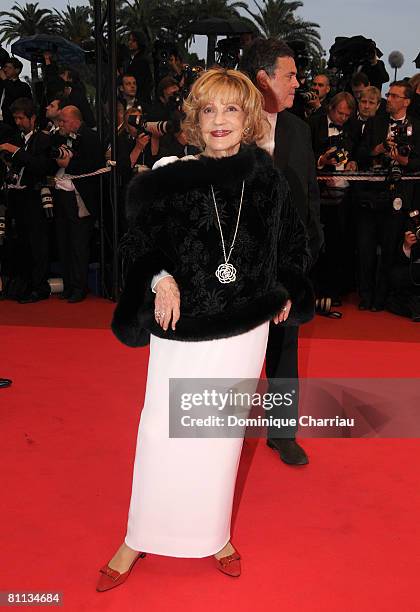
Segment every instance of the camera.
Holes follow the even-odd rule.
[[[179,118],[174,117],[170,120],[162,121],[145,121],[141,115],[130,115],[128,118],[128,124],[131,126],[136,128],[138,135],[145,134],[160,137],[166,134],[175,134],[179,132],[181,128],[181,122]]]
[[[316,92],[306,88],[299,87],[299,88],[295,90],[295,95],[298,95],[305,104],[308,104],[318,98],[318,94]]]
[[[47,219],[52,219],[54,215],[53,212],[53,200],[52,193],[49,187],[45,186],[41,188],[40,192],[41,198],[41,204]]]
[[[72,149],[66,145],[62,144],[63,145],[55,146],[51,146],[47,152],[47,154],[50,159],[54,159],[56,160],[65,158],[73,155]]]
[[[171,112],[177,111],[181,111],[183,102],[183,97],[182,92],[179,91],[172,94],[172,95],[168,97],[167,104],[168,107]]]
[[[328,148],[335,147],[337,150],[330,154],[329,158],[336,160],[338,164],[346,164],[348,161],[347,140],[343,132],[333,136],[328,137]]]
[[[410,154],[411,150],[411,140],[413,133],[413,129],[411,124],[402,124],[400,125],[395,125],[390,127],[391,136],[395,143],[397,147],[398,153],[402,156],[406,157]],[[384,142],[383,144],[385,149],[390,152],[390,147],[388,143]]]
[[[151,135],[151,133],[147,128],[146,123],[144,120],[142,115],[131,115],[128,117],[127,124],[135,128],[137,132],[137,135]]]
[[[408,230],[412,232],[416,237],[417,241],[420,241],[420,214],[419,210],[412,210],[414,211],[410,211],[409,215]]]

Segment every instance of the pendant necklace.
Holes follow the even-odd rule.
[[[237,221],[235,231],[228,255],[226,253],[225,243],[224,239],[214,191],[213,186],[210,184],[217,219],[220,233],[223,252],[225,262],[219,265],[215,273],[216,276],[219,281],[224,284],[234,282],[236,281],[237,270],[229,261],[235,244],[240,218],[244,192],[245,181],[243,181]]]

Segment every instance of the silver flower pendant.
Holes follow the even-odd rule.
[[[236,276],[237,270],[232,264],[228,263],[224,263],[219,265],[215,273],[216,276],[219,281],[224,284],[234,282],[236,281]]]

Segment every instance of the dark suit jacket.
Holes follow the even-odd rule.
[[[32,93],[29,85],[25,82],[18,79],[14,81],[8,79],[4,80],[0,80],[0,101],[5,90],[5,96],[2,107],[3,121],[8,124],[13,128],[15,128],[15,123],[12,115],[10,111],[10,105],[16,100],[21,97],[32,98]]]
[[[290,188],[292,200],[296,207],[309,235],[309,243],[313,261],[315,261],[323,243],[323,234],[320,223],[320,199],[313,152],[312,152],[310,131],[306,123],[288,111],[278,112],[276,125],[274,159],[275,166],[284,172]]]
[[[12,157],[13,168],[19,172],[23,166],[25,168],[22,175],[21,184],[26,186],[31,189],[39,189],[41,185],[46,183],[46,177],[49,175],[53,176],[57,172],[57,167],[55,161],[49,158],[48,153],[51,143],[49,135],[37,130],[31,136],[26,147],[26,149],[21,140],[15,144],[22,147]]]
[[[104,152],[97,133],[89,128],[82,124],[78,134],[78,138],[74,148],[74,155],[66,169],[66,173],[74,175],[78,175],[92,172],[105,166],[105,161]],[[81,196],[87,208],[91,214],[96,214],[98,209],[99,195],[99,176],[77,179],[74,180],[74,184]]]
[[[124,72],[129,73],[135,76],[137,84],[137,96],[141,103],[150,103],[152,97],[153,85],[153,79],[149,63],[146,57],[141,52],[135,54],[133,58],[128,63],[125,68]]]
[[[328,117],[326,112],[313,115],[309,118],[309,124],[311,132],[312,145],[316,161],[319,157],[319,156],[327,150],[330,146],[328,143]],[[343,132],[345,140],[346,149],[349,153],[349,159],[353,159],[352,155],[353,145],[353,136],[350,121],[343,125]]]

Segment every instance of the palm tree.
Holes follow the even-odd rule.
[[[295,11],[303,6],[303,2],[299,0],[294,1],[282,0],[262,0],[261,4],[254,0],[259,13],[254,13],[247,7],[245,7],[246,12],[253,18],[265,36],[280,38],[284,40],[300,40],[306,43],[309,54],[315,58],[324,56],[324,51],[320,41],[319,24],[305,21],[301,18],[294,15]]]
[[[228,0],[124,0],[118,12],[118,21],[120,30],[126,32],[133,30],[138,30],[142,32],[150,47],[155,39],[159,39],[176,41],[186,49],[193,36],[186,30],[191,23],[199,20],[213,17],[226,18],[240,18],[239,8],[245,9],[247,6],[245,2]]]
[[[198,0],[193,3],[195,8],[196,20],[210,18],[214,17],[219,18],[239,18],[240,16],[238,9],[248,10],[247,2],[226,0]]]
[[[5,42],[9,44],[17,39],[37,34],[48,34],[56,32],[57,24],[57,19],[49,9],[42,9],[38,8],[39,4],[36,2],[35,4],[29,3],[22,6],[18,2],[13,6],[10,12],[4,11],[0,12],[0,29],[1,35],[0,42]],[[31,62],[32,81],[37,80],[37,65],[36,60]]]
[[[62,11],[54,9],[57,16],[58,29],[61,35],[72,42],[79,45],[83,42],[92,38],[92,25],[90,17],[91,13],[90,8],[86,6],[77,6],[73,7],[68,4],[66,10]]]

